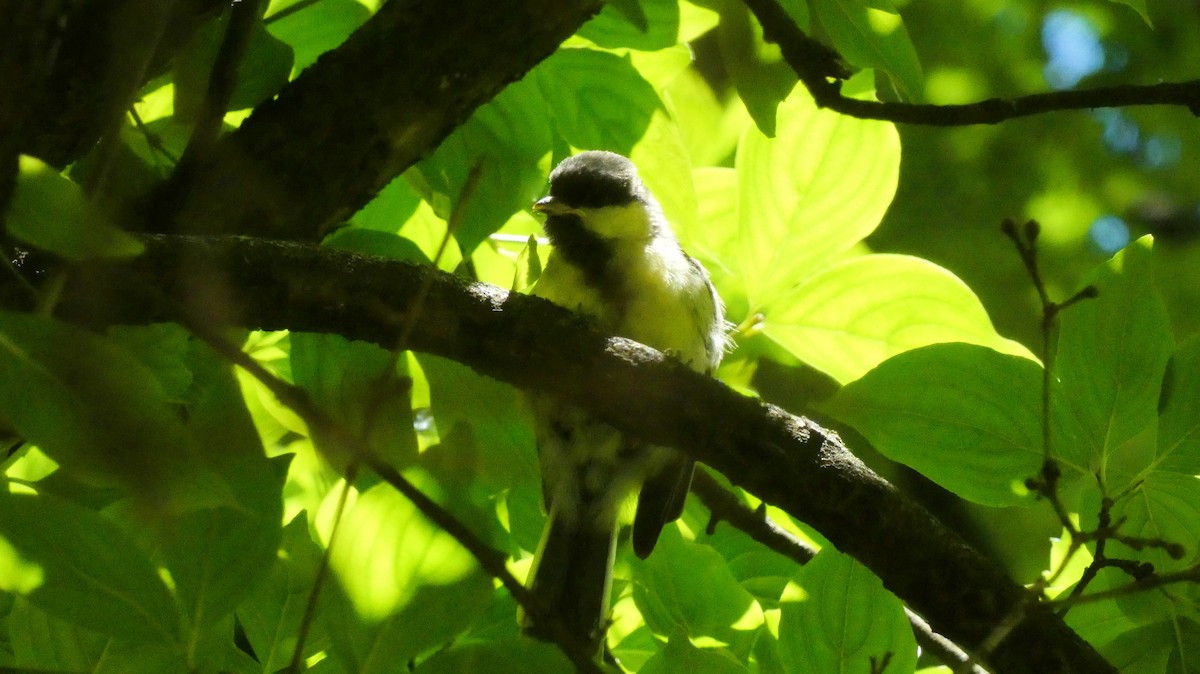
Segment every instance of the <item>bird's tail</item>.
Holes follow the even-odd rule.
[[[526,633],[539,639],[552,640],[554,631],[560,629],[587,646],[590,652],[598,652],[608,625],[609,599],[616,538],[616,522],[609,518],[610,524],[595,521],[569,522],[552,512],[544,531],[531,571],[531,578],[528,587],[541,608],[547,612],[545,621],[538,623],[529,615],[522,613],[521,624]]]

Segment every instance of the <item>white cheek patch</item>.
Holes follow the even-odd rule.
[[[637,201],[627,205],[602,207],[581,212],[588,228],[605,238],[618,239],[640,239],[650,236],[652,232],[651,220],[645,206]]]

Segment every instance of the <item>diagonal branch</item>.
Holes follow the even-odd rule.
[[[394,345],[412,296],[427,286],[428,298],[408,340],[411,348],[454,359],[498,380],[563,397],[619,429],[653,443],[684,448],[743,488],[813,526],[839,548],[873,570],[889,588],[928,620],[934,629],[970,651],[976,651],[1000,621],[1028,603],[1026,593],[993,564],[854,458],[835,434],[773,406],[743,396],[633,341],[600,335],[578,316],[537,298],[522,296],[422,267],[301,245],[246,238],[149,236],[146,256],[130,262],[90,267],[64,292],[63,313],[93,323],[177,320],[176,302],[193,303],[199,316],[221,315],[227,323],[254,328],[335,333],[388,346]],[[1033,605],[990,655],[989,667],[999,674],[1056,671],[1112,672],[1112,668],[1045,607]],[[164,292],[172,302],[156,299]]]
[[[1058,111],[1146,105],[1170,105],[1187,107],[1194,115],[1200,115],[1200,79],[1183,82],[1146,85],[1122,85],[1080,90],[1050,92],[1006,99],[994,98],[967,104],[947,105],[917,104],[862,100],[844,96],[835,80],[846,79],[847,73],[838,67],[840,61],[830,49],[804,34],[775,0],[743,0],[763,27],[765,38],[779,45],[784,58],[820,106],[853,117],[922,125],[951,127],[980,124],[995,124],[1011,119]]]
[[[696,472],[692,486],[692,493],[696,494],[710,511],[713,519],[709,526],[714,527],[720,519],[726,521],[766,547],[801,564],[807,564],[819,551],[776,524],[761,510],[751,510],[706,471],[702,469]],[[984,670],[973,662],[972,658],[954,643],[933,631],[929,624],[906,606],[905,612],[919,645],[949,668],[955,674],[987,674]]]
[[[282,90],[277,98],[258,106],[236,131],[219,140],[196,169],[177,176],[157,197],[151,216],[179,233],[235,233],[296,240],[318,240],[368,202],[383,186],[433,148],[478,107],[555,50],[560,43],[601,7],[599,0],[527,0],[517,3],[488,0],[459,0],[450,14],[445,3],[422,0],[391,0],[335,50],[329,52]]]

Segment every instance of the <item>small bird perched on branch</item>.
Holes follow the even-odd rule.
[[[546,216],[545,229],[554,248],[532,293],[591,318],[600,329],[635,340],[674,356],[699,372],[713,373],[724,354],[726,331],[722,303],[702,265],[683,251],[655,198],[643,184],[632,161],[615,153],[592,151],[566,158],[551,172],[549,195],[535,203],[533,210]],[[640,491],[632,534],[634,551],[643,559],[652,551],[664,526],[681,515],[694,469],[693,459],[673,449],[648,445],[590,417],[585,411],[547,395],[531,395],[548,521],[534,561],[529,588],[549,617],[594,653],[598,651],[608,625],[611,577],[621,503],[634,491]],[[521,618],[527,632],[540,638],[551,638],[553,627]]]

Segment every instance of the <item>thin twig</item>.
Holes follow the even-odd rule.
[[[322,428],[329,431],[329,437],[336,437],[356,448],[358,460],[351,463],[353,468],[363,461],[378,475],[408,498],[428,519],[448,533],[474,556],[486,572],[500,580],[517,602],[536,623],[548,627],[547,632],[580,672],[602,674],[603,670],[589,656],[587,647],[550,615],[533,596],[505,567],[506,555],[491,548],[451,514],[418,490],[393,467],[369,453],[362,439],[351,438],[310,401],[305,391],[276,377],[249,355],[210,328],[188,320],[185,325],[218,352],[252,376],[274,394],[280,402],[294,411],[312,428]],[[327,571],[327,555],[323,558],[305,613],[310,624],[323,571]],[[290,671],[298,673],[298,656],[302,653],[304,640],[300,634]],[[348,470],[346,477],[347,488],[353,478]],[[344,507],[345,491],[339,500],[339,508]],[[333,547],[333,533],[326,551]]]
[[[739,500],[736,495],[724,487],[705,469],[696,470],[691,489],[712,513],[709,529],[710,535],[719,521],[724,520],[766,547],[803,565],[809,561],[817,554],[818,550],[771,520],[766,514],[764,509],[752,510]],[[919,644],[957,674],[986,674],[986,670],[973,661],[971,657],[956,644],[935,632],[925,620],[906,606],[905,612]]]
[[[780,46],[782,55],[812,95],[818,105],[852,117],[921,125],[950,127],[980,124],[995,124],[1011,119],[1057,111],[1148,105],[1170,105],[1187,107],[1194,115],[1200,115],[1200,80],[1148,85],[1122,85],[1079,90],[1040,93],[1008,99],[994,98],[966,104],[940,105],[873,101],[847,97],[840,92],[840,82],[831,82],[829,78],[846,79],[836,68],[841,59],[828,48],[805,35],[775,0],[743,0],[763,27],[764,37]]]
[[[536,597],[509,572],[505,563],[507,556],[489,546],[453,515],[420,491],[400,474],[395,468],[373,456],[367,458],[367,464],[382,479],[405,496],[432,522],[450,535],[478,560],[483,570],[498,579],[536,624],[549,628],[549,633],[555,642],[580,672],[592,672],[599,674],[603,672],[599,665],[590,658],[588,646],[545,610]]]
[[[1200,564],[1179,571],[1160,574],[1153,574],[1119,587],[1090,594],[1057,599],[1047,600],[1048,605],[1061,607],[1071,607],[1094,602],[1128,596],[1137,593],[1178,583],[1185,582],[1195,583],[1200,582]]]

